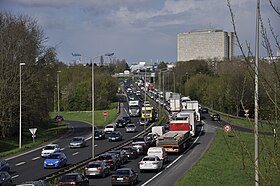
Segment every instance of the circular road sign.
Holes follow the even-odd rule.
[[[103,116],[105,117],[108,116],[108,112],[104,111],[106,112],[103,112]]]
[[[226,132],[230,132],[232,129],[230,125],[229,124],[225,124],[227,125],[224,125],[224,131]]]

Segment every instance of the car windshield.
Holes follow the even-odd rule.
[[[129,175],[129,170],[117,170],[115,173],[115,175]]]
[[[89,163],[87,167],[90,168],[97,168],[102,166],[101,163],[91,163],[90,165]]]
[[[63,182],[71,182],[76,180],[76,175],[66,175],[62,177],[61,180]]]
[[[155,157],[144,157],[142,161],[156,161]]]
[[[108,155],[103,155],[105,156],[99,156],[99,158],[97,159],[104,160],[112,159],[112,157]]]
[[[82,141],[82,138],[73,138],[73,141],[76,141],[74,142],[78,141]]]
[[[47,146],[43,149],[46,150],[51,150],[55,149],[55,146]]]
[[[60,158],[60,154],[51,154],[46,158],[49,159],[59,159]]]
[[[111,125],[107,126],[105,127],[107,128],[113,128],[113,126]]]
[[[134,128],[136,126],[133,124],[128,124],[127,127],[131,127]]]

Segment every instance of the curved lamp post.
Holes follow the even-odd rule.
[[[94,135],[94,119],[95,121],[94,112],[94,104],[95,106],[94,99],[95,95],[94,94],[94,89],[95,91],[94,86],[94,60],[102,56],[103,55],[101,55],[94,57],[85,56],[78,53],[72,53],[72,56],[77,57],[82,57],[89,58],[91,62],[92,66],[92,160],[95,156],[94,155],[94,148],[95,144],[94,137],[95,133]],[[112,56],[115,54],[113,53],[108,53],[104,54],[104,56]]]

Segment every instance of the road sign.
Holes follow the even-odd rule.
[[[232,129],[230,125],[228,124],[226,125],[224,125],[224,131],[226,132],[230,132]]]
[[[108,116],[108,112],[104,111],[106,112],[103,112],[103,116],[105,117]]]
[[[34,134],[35,136],[35,134],[37,130],[37,128],[30,128],[29,130],[33,136]]]

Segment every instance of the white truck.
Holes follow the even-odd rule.
[[[172,115],[173,115],[181,110],[181,103],[180,98],[178,99],[171,98],[169,101],[170,111]]]
[[[181,110],[195,110],[196,114],[196,118],[197,116],[196,120],[198,121],[202,120],[200,119],[199,104],[197,100],[193,100],[191,101],[186,101],[186,107],[183,109]]]
[[[157,134],[159,136],[163,135],[165,133],[164,126],[156,126],[152,127],[152,134]]]
[[[132,100],[130,101],[129,102],[129,114],[131,117],[135,117],[140,116],[141,111],[140,106],[139,100]]]

